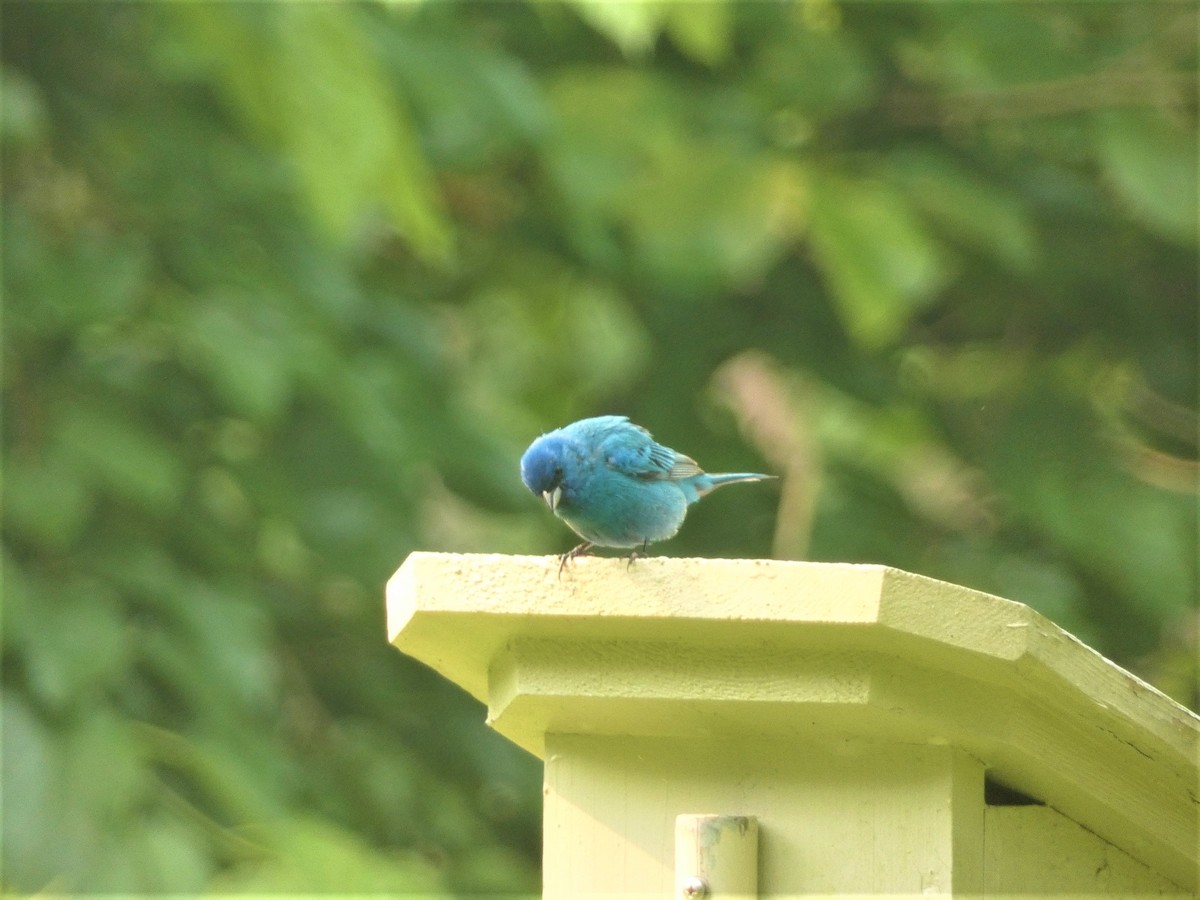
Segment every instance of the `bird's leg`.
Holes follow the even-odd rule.
[[[639,549],[635,548],[631,551],[627,563],[627,572],[630,568],[635,560],[645,554],[648,547],[648,538],[643,541],[642,548]]]
[[[562,572],[567,563],[580,556],[590,553],[594,545],[592,542],[586,541],[571,549],[571,550],[559,555],[560,567],[559,565],[558,576],[561,579]]]

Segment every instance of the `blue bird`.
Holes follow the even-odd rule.
[[[542,497],[550,509],[585,541],[561,557],[560,570],[568,561],[591,550],[595,546],[644,549],[648,544],[674,537],[684,520],[688,506],[718,487],[731,483],[758,481],[775,477],[752,473],[708,474],[691,458],[654,441],[650,433],[624,416],[609,415],[584,419],[538,437],[525,452],[520,463],[522,480],[531,492]]]

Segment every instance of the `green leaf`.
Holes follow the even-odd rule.
[[[1080,565],[1142,614],[1165,618],[1181,614],[1195,600],[1197,528],[1194,500],[1137,482],[1119,468],[1111,452],[1100,439],[1099,422],[1089,416],[1083,402],[1072,400],[1051,384],[1039,380],[1043,389],[1020,400],[986,450],[989,468],[1016,508],[1042,533],[1067,550]]]
[[[635,57],[643,55],[651,50],[668,16],[667,4],[653,0],[630,0],[626,2],[608,2],[604,0],[567,0],[584,20],[615,43],[626,56]]]
[[[61,874],[61,815],[59,784],[61,761],[53,734],[34,713],[30,706],[6,685],[0,696],[0,713],[3,723],[3,752],[0,756],[0,774],[4,787],[4,813],[0,820],[0,857],[3,861],[6,886],[44,884],[50,883]]]
[[[786,145],[796,143],[796,137],[811,136],[814,124],[866,108],[876,99],[878,88],[877,62],[861,49],[851,31],[837,28],[819,28],[799,24],[779,32],[761,46],[754,61],[754,72],[764,99],[772,104],[780,141]],[[816,4],[809,4],[804,10],[816,9]]]
[[[25,454],[12,456],[6,462],[4,476],[4,508],[5,526],[14,534],[46,549],[61,551],[75,543],[81,535],[93,508],[94,498],[85,481],[84,473],[80,468],[69,463],[61,452],[45,459],[33,458]]]
[[[367,845],[349,831],[319,819],[298,817],[290,821],[255,827],[250,834],[270,850],[263,860],[246,863],[216,877],[209,885],[209,892],[236,894],[244,893],[319,894],[334,897],[350,897],[368,894],[385,894],[392,897],[428,900],[438,897],[451,897],[434,868],[414,853],[383,853]]]
[[[481,292],[463,312],[477,341],[472,362],[472,386],[465,398],[473,415],[511,407],[515,400],[551,394],[568,384],[582,396],[598,396],[627,389],[644,372],[649,352],[644,327],[633,312],[627,299],[608,284],[583,279],[544,254],[528,250],[518,265],[504,272],[489,289]]]
[[[44,135],[47,125],[45,104],[35,83],[30,79],[5,67],[0,77],[0,91],[6,100],[0,108],[0,142],[15,147],[33,143]]]
[[[1166,238],[1191,246],[1195,244],[1200,223],[1200,182],[1198,176],[1197,160],[1200,154],[1195,123],[1172,122],[1156,111],[1130,110],[1097,115],[1095,125],[1098,153],[1115,193],[1135,217]]]
[[[194,51],[211,61],[219,85],[239,113],[293,166],[316,223],[333,239],[343,243],[356,236],[365,215],[381,204],[400,233],[427,262],[446,263],[452,252],[452,232],[404,102],[389,87],[376,55],[362,51],[366,40],[356,7],[331,4],[282,5],[247,11],[217,4],[196,4],[177,9],[186,38],[192,40]]]
[[[812,179],[811,223],[810,240],[818,262],[826,277],[845,326],[852,337],[865,348],[877,348],[896,341],[914,314],[931,303],[950,277],[943,250],[916,215],[906,196],[876,180],[855,179],[829,172],[814,172]]]
[[[153,515],[164,515],[174,510],[184,489],[185,468],[177,450],[164,441],[161,435],[129,415],[127,411],[101,399],[82,397],[59,413],[61,422],[54,436],[56,447],[52,452],[62,454],[64,464],[74,467],[86,481],[138,505]]]
[[[675,1],[669,4],[665,27],[672,40],[681,51],[697,62],[709,66],[716,66],[725,61],[730,53],[733,41],[732,11],[728,0],[708,0],[700,3]]]
[[[1029,83],[1066,77],[1088,70],[1089,54],[1073,52],[1071,31],[1055,5],[932,3],[913,8],[935,24],[924,32],[924,40],[932,44],[927,49],[930,72],[949,89],[966,93],[981,93]],[[911,53],[915,42],[897,41],[905,51]]]
[[[242,735],[238,741],[217,730],[214,737],[184,736],[166,729],[142,724],[136,727],[135,734],[140,754],[151,764],[156,775],[182,787],[197,809],[218,821],[248,822],[279,818],[284,808],[278,785],[263,775],[276,773],[274,768],[265,769],[245,751],[248,736]],[[191,660],[165,642],[159,642],[149,655],[153,664],[162,666],[164,660],[153,657],[156,649],[178,654],[173,687],[186,684],[184,670]],[[229,727],[245,727],[246,719],[233,717]],[[219,689],[211,693],[210,702],[220,702],[221,693]],[[218,718],[221,710],[212,710],[212,718]]]
[[[37,627],[25,627],[23,636],[25,666],[32,691],[45,706],[60,712],[96,701],[125,676],[133,658],[132,637],[125,623],[126,611],[110,585],[82,578],[59,583],[35,585],[34,592],[26,601],[27,613],[36,609]]]
[[[122,820],[144,803],[149,774],[144,767],[128,725],[118,715],[118,711],[102,707],[89,711],[65,737],[61,788],[70,805],[81,807],[87,816],[86,827],[93,832],[92,841],[98,841],[106,828],[105,823]]]
[[[939,231],[947,240],[962,243],[994,258],[1016,272],[1029,274],[1038,258],[1037,238],[1028,211],[1012,193],[984,180],[948,155],[929,150],[913,149],[890,154],[885,163],[888,180],[904,193],[924,216],[941,226]]]
[[[677,294],[710,293],[755,282],[782,256],[799,235],[804,218],[805,175],[799,165],[741,145],[707,138],[685,115],[684,96],[651,79],[634,79],[629,72],[603,73],[574,70],[557,81],[550,95],[562,123],[552,154],[556,179],[566,192],[569,204],[589,238],[617,224],[629,233],[635,260],[644,273]],[[644,128],[614,132],[603,124],[616,118],[645,122]]]
[[[89,328],[98,333],[109,331],[135,313],[142,299],[149,261],[147,250],[137,238],[116,239],[97,231],[80,228],[61,241],[27,217],[18,214],[5,216],[6,329],[41,338],[68,335],[81,344]],[[81,181],[72,183],[72,189],[86,194],[87,185]]]
[[[525,145],[542,140],[551,126],[543,91],[522,60],[489,47],[458,41],[447,41],[424,29],[393,34],[387,44],[390,63],[404,81],[404,92],[420,122],[431,160],[435,163],[474,170],[525,150]]]
[[[569,210],[584,220],[618,216],[627,197],[636,190],[630,186],[652,162],[656,146],[664,142],[671,146],[682,144],[679,97],[656,76],[640,77],[631,70],[596,67],[572,67],[556,75],[547,92],[557,123],[547,158],[555,187],[562,192]],[[638,122],[638,127],[614,129],[609,124],[615,121]]]
[[[146,890],[167,893],[198,895],[212,876],[215,866],[208,853],[208,842],[199,825],[192,821],[164,812],[147,816],[142,822],[136,838],[130,842],[137,861],[140,882]]]
[[[206,376],[233,413],[256,421],[271,420],[280,415],[291,395],[292,390],[288,335],[279,333],[289,323],[248,297],[224,295],[209,297],[182,311],[177,331],[186,359]]]

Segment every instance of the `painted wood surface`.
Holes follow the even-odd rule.
[[[580,559],[559,578],[556,558],[413,553],[388,585],[388,632],[395,646],[427,663],[488,704],[489,723],[546,762],[546,897],[586,895],[554,880],[558,870],[579,875],[592,852],[617,853],[596,878],[630,873],[620,890],[634,890],[644,876],[661,897],[671,894],[670,832],[676,814],[724,808],[761,817],[762,887],[773,896],[814,896],[846,890],[896,893],[1018,891],[1013,881],[1035,876],[1007,858],[1016,848],[1012,822],[1034,823],[1046,847],[1069,840],[1049,811],[1110,849],[1108,877],[1147,893],[1196,891],[1200,719],[1021,604],[885,567],[788,562],[664,559]],[[988,814],[981,787],[986,776],[1046,804]],[[761,810],[785,796],[787,813]]]

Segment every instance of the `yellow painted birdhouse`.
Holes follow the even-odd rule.
[[[835,895],[1193,895],[1197,891],[1200,719],[1022,604],[881,566],[742,560],[580,559],[560,577],[553,558],[416,553],[387,585],[388,625],[392,642],[486,703],[491,726],[544,761],[544,897],[549,898],[813,897]]]

